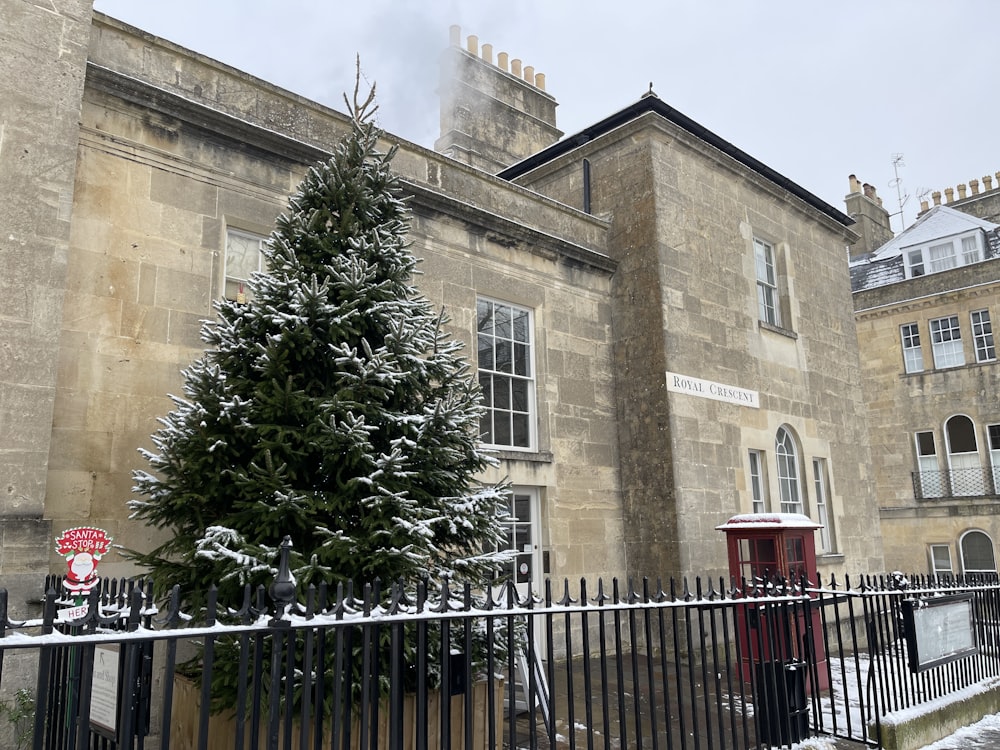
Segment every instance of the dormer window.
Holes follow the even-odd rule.
[[[952,242],[948,242],[929,246],[930,271],[934,273],[950,269],[956,267],[957,263],[954,246]]]
[[[929,244],[912,248],[905,251],[906,278],[914,278],[929,273],[936,273],[983,261],[981,232],[977,231],[963,236],[937,240]]]
[[[979,244],[978,237],[974,235],[973,236],[963,237],[961,241],[962,242],[963,264],[967,265],[978,262],[982,260],[982,255]]]

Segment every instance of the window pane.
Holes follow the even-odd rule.
[[[252,274],[262,269],[262,249],[265,237],[228,229],[226,237],[224,294],[225,298],[246,302],[251,296],[247,283]]]
[[[500,409],[509,410],[511,406],[510,394],[511,386],[511,379],[496,377],[493,382],[494,390],[493,396],[494,400],[493,404],[495,408]]]
[[[983,532],[970,532],[961,539],[963,566],[965,572],[996,572],[992,540]]]
[[[932,432],[922,432],[917,433],[918,455],[924,456],[935,455],[934,436]]]
[[[491,410],[490,418],[492,425],[487,442],[493,445],[530,449],[532,445],[534,412],[534,382],[532,378],[531,311],[500,303],[480,299],[477,303],[477,324],[479,331],[477,345],[479,356],[478,366],[487,408]]]
[[[923,366],[922,351],[920,345],[919,326],[915,323],[901,325],[901,334],[904,359],[904,365],[906,373],[918,372],[923,370]]]
[[[480,369],[491,370],[495,368],[494,363],[493,341],[492,337],[481,335],[478,338],[478,360]]]
[[[511,435],[510,416],[509,412],[504,412],[496,411],[494,414],[494,442],[499,445],[511,445]]]
[[[493,322],[493,306],[491,302],[480,300],[477,303],[477,331],[492,334]]]
[[[529,366],[529,349],[526,344],[516,343],[513,344],[514,366],[514,374],[521,376],[526,376],[530,375]]]
[[[945,318],[935,319],[930,321],[931,336],[935,367],[940,368],[960,366],[965,363],[958,317],[951,316]]]
[[[760,320],[776,326],[780,325],[779,300],[777,289],[777,279],[775,270],[773,246],[755,238],[754,243],[756,276],[757,280],[759,316]]]
[[[949,419],[946,424],[947,434],[951,453],[970,453],[978,450],[974,425],[969,417],[962,415],[958,415]]]
[[[752,505],[752,512],[757,513],[761,513],[766,512],[766,503],[764,493],[761,452],[756,450],[750,450],[748,455],[749,459],[750,473],[750,486]]]
[[[1000,425],[993,424],[988,427],[989,438],[991,450],[1000,450]]]
[[[994,342],[990,317],[988,309],[971,312],[971,318],[977,362],[991,361],[996,358]]]
[[[514,310],[513,317],[513,341],[528,343],[530,341],[530,337],[529,315],[527,311],[521,310]]]
[[[226,276],[230,278],[246,280],[250,275],[260,269],[260,256],[261,238],[230,231],[227,236],[226,263]]]
[[[512,422],[512,445],[525,448],[530,447],[530,428],[528,415],[515,413],[511,416]]]
[[[962,243],[963,263],[968,264],[975,263],[981,260],[978,241],[974,235],[973,237],[966,237],[962,238]]]
[[[955,256],[955,252],[954,245],[950,242],[929,247],[930,268],[932,272],[937,272],[956,267],[957,263]]]
[[[529,381],[516,379],[511,381],[511,407],[514,411],[525,412],[529,411]]]
[[[776,451],[781,512],[786,513],[803,513],[795,445],[789,432],[784,428],[779,428],[776,439]]]
[[[495,355],[496,359],[494,369],[500,372],[511,373],[513,369],[512,354],[512,343],[509,341],[498,339],[496,341]]]
[[[494,334],[499,338],[507,339],[511,339],[512,335],[511,324],[511,308],[504,305],[495,305],[495,321],[494,319],[495,330]]]

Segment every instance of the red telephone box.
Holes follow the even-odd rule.
[[[749,585],[782,577],[796,583],[803,577],[816,576],[816,560],[814,532],[822,526],[803,514],[739,514],[716,528],[726,533],[730,574],[739,585],[744,578]],[[811,629],[812,654],[809,658],[806,634],[811,630],[806,626],[804,610],[792,607],[798,621],[790,622],[789,606],[769,604],[766,597],[760,597],[737,621],[737,636],[740,640],[743,679],[747,682],[755,664],[772,663],[788,664],[812,661],[818,668],[812,671],[821,691],[829,687],[819,609],[814,607],[811,612]]]

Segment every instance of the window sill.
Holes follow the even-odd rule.
[[[548,451],[518,451],[496,448],[485,448],[484,450],[490,454],[502,460],[515,460],[536,463],[553,463],[553,454]]]
[[[759,320],[758,321],[758,325],[759,329],[766,330],[786,337],[797,341],[797,335],[794,331]]]
[[[817,564],[824,564],[828,565],[837,564],[843,564],[845,557],[844,553],[817,553]]]

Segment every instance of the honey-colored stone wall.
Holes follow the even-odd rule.
[[[227,226],[267,234],[312,158],[320,158],[344,128],[343,116],[303,104],[288,131],[312,141],[276,137],[269,126],[289,95],[149,37],[137,35],[118,23],[97,19],[93,56],[104,64],[90,73],[83,109],[55,406],[46,508],[54,529],[86,524],[106,528],[120,545],[146,548],[156,540],[152,531],[126,518],[132,471],[146,466],[137,449],[150,449],[157,417],[172,408],[167,393],[181,393],[181,369],[201,354],[200,321],[212,316],[211,300],[221,293],[221,264]],[[593,248],[602,246],[607,224],[404,142],[395,163],[411,192],[413,247],[421,262],[417,287],[451,316],[450,331],[472,348],[477,294],[532,308],[535,318],[539,450],[532,454],[505,452],[490,477],[538,489],[543,537],[552,576],[620,575],[624,568],[613,390],[609,291],[614,263]],[[215,106],[224,88],[236,97],[262,125],[235,121]],[[107,576],[131,571],[113,554],[101,562]]]
[[[50,422],[54,407],[60,327],[69,240],[78,121],[90,27],[90,3],[86,0],[72,0],[56,5],[19,0],[0,0],[0,49],[4,57],[0,70],[0,275],[0,581],[9,591],[13,618],[24,616],[27,602],[40,594],[37,571],[46,565],[48,549],[54,544],[44,510],[47,463],[50,451]]]
[[[984,530],[996,544],[1000,538],[1000,505],[993,496],[916,499],[912,474],[917,470],[915,433],[933,431],[940,470],[948,470],[947,445],[944,433],[945,421],[957,414],[967,415],[974,422],[982,468],[990,467],[987,425],[1000,423],[1000,408],[996,396],[1000,375],[1000,365],[994,362],[976,363],[970,327],[970,311],[987,309],[995,322],[1000,314],[1000,260],[992,260],[854,294],[857,326],[870,424],[875,484],[880,507],[887,568],[919,572],[930,571],[929,548],[931,544],[949,544],[954,572],[961,572],[958,541],[966,531]],[[961,327],[966,366],[935,369],[929,320],[957,314]],[[920,332],[924,371],[906,374],[904,370],[900,325],[917,322]]]
[[[800,453],[799,471],[807,513],[816,513],[811,458],[826,458],[830,476],[829,501],[838,553],[820,561],[821,572],[881,570],[882,560],[848,274],[845,246],[853,237],[849,230],[676,126],[648,114],[519,179],[550,196],[578,206],[582,193],[582,158],[590,162],[592,211],[611,218],[610,255],[620,264],[612,292],[627,558],[630,575],[727,573],[725,538],[715,527],[735,514],[752,510],[745,457],[751,447],[766,451],[772,511],[779,510],[774,453],[775,431],[784,424],[795,433]],[[758,323],[753,237],[764,239],[776,248],[784,324],[781,330]],[[760,392],[760,409],[666,391],[666,371]]]

